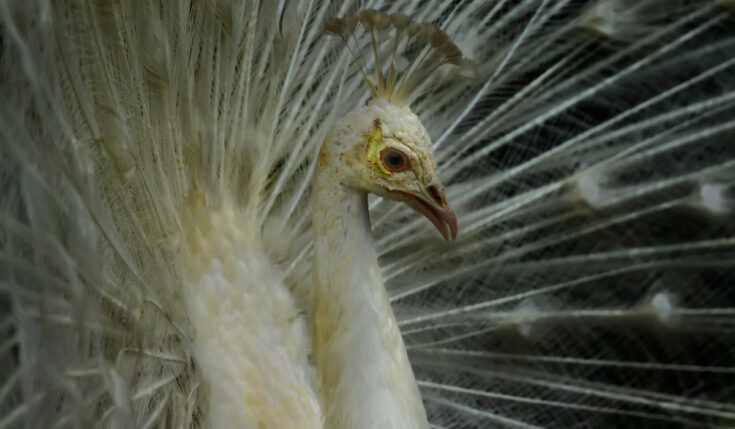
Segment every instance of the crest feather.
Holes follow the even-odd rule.
[[[330,19],[326,23],[324,29],[327,34],[338,36],[348,49],[359,70],[375,98],[382,98],[395,103],[406,104],[441,83],[439,70],[449,69],[465,76],[473,74],[474,64],[463,56],[461,51],[445,32],[428,22],[416,23],[409,17],[401,13],[389,14],[373,9],[365,9],[354,16]]]

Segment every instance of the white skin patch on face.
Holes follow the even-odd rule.
[[[387,112],[383,112],[372,121],[372,129],[365,134],[368,141],[367,158],[367,164],[374,168],[376,175],[372,178],[389,190],[402,189],[406,191],[421,192],[421,186],[432,181],[436,176],[436,167],[431,150],[431,142],[426,132],[417,117],[408,108],[391,106]],[[394,150],[405,156],[410,168],[399,172],[393,171],[382,162],[379,155],[386,149]]]
[[[440,186],[436,171],[436,164],[433,156],[431,140],[419,119],[408,107],[394,105],[385,100],[374,100],[364,107],[348,113],[335,127],[321,151],[331,160],[328,164],[339,168],[340,182],[351,188],[369,192],[388,199],[405,200],[406,195],[411,195],[425,199],[431,204],[432,198],[428,189],[430,185]],[[381,150],[394,149],[404,154],[410,168],[392,169],[381,161]]]

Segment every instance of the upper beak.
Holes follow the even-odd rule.
[[[446,240],[449,241],[456,239],[458,227],[456,216],[447,199],[444,188],[435,181],[426,186],[421,195],[417,195],[405,193],[401,193],[402,198],[407,204],[430,220]]]

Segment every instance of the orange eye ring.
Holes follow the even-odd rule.
[[[388,170],[392,172],[399,172],[404,171],[410,167],[410,163],[408,158],[405,154],[398,150],[390,148],[384,148],[380,153],[380,160],[383,166]]]

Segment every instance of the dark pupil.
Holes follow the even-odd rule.
[[[391,168],[400,168],[403,164],[403,157],[399,153],[390,151],[386,153],[384,160],[386,165]]]

